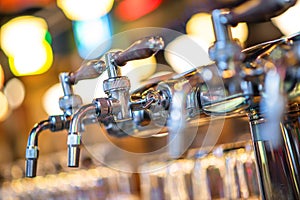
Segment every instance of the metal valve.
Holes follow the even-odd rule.
[[[98,67],[83,71],[86,73],[78,73],[74,75],[78,78],[85,77],[96,74],[102,74],[106,68],[107,69],[109,78],[103,82],[103,86],[104,90],[108,96],[108,98],[100,98],[94,99],[93,103],[81,107],[74,115],[71,122],[68,138],[68,167],[78,167],[79,163],[80,149],[80,125],[87,113],[93,112],[100,122],[105,121],[107,116],[111,117],[113,123],[118,124],[118,131],[124,131],[128,126],[131,130],[134,126],[134,120],[132,119],[132,115],[130,107],[130,96],[129,92],[130,86],[130,80],[125,76],[121,75],[119,67],[125,65],[129,61],[146,58],[152,56],[164,47],[164,43],[161,37],[149,37],[137,41],[124,51],[112,52],[105,54],[105,62],[100,62]],[[73,78],[71,82],[76,82]]]

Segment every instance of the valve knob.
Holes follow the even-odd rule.
[[[106,66],[104,61],[100,60],[91,60],[83,65],[75,72],[70,74],[69,81],[72,85],[76,84],[77,82],[81,80],[97,78],[99,76],[106,70]]]
[[[129,61],[134,60],[147,58],[155,54],[164,47],[164,42],[162,38],[158,36],[154,36],[156,37],[148,37],[137,41],[125,50],[114,53],[113,57],[111,62],[116,66],[123,66]]]

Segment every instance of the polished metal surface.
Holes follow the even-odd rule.
[[[86,117],[86,115],[91,115],[95,116],[97,111],[97,105],[94,103],[90,103],[92,104],[85,105],[80,108],[74,115],[70,123],[70,125],[68,137],[67,141],[68,149],[68,166],[71,167],[78,167],[79,165],[80,151],[81,137],[80,133],[82,130],[82,126],[84,117]]]
[[[156,79],[143,88],[130,93],[130,79],[121,74],[120,67],[124,66],[127,62],[152,56],[162,49],[164,43],[161,37],[152,37],[139,40],[124,51],[110,52],[105,55],[105,62],[95,61],[93,65],[88,66],[100,65],[99,76],[103,71],[105,65],[109,78],[103,82],[103,87],[107,97],[94,99],[92,103],[83,106],[74,113],[67,113],[74,108],[69,104],[69,100],[75,98],[70,84],[77,81],[68,82],[68,74],[62,74],[61,79],[66,98],[61,100],[61,107],[71,118],[67,143],[68,147],[68,167],[79,167],[81,137],[81,133],[84,129],[84,122],[87,114],[91,123],[100,122],[109,136],[121,137],[132,136],[136,137],[163,136],[168,135],[169,158],[177,159],[184,155],[186,150],[197,143],[197,136],[206,131],[201,128],[213,127],[208,138],[204,136],[201,141],[203,146],[215,145],[222,132],[216,128],[224,128],[224,120],[231,117],[237,120],[248,115],[256,160],[261,199],[300,199],[299,184],[299,147],[299,110],[295,109],[285,110],[288,104],[297,101],[300,75],[299,66],[300,61],[299,50],[299,34],[265,43],[244,50],[231,38],[230,26],[242,21],[262,21],[285,10],[292,5],[294,1],[265,1],[266,5],[262,7],[262,1],[255,1],[249,8],[245,7],[249,1],[240,2],[241,10],[213,10],[212,15],[216,41],[210,49],[210,56],[216,62],[206,66],[200,66],[187,72],[163,79]],[[26,155],[28,158],[27,171],[28,176],[34,176],[36,170],[37,146],[37,133],[33,133]],[[215,197],[233,199],[238,198],[239,193],[228,193],[229,189]],[[83,73],[85,78],[97,76],[93,73]],[[184,192],[183,198],[189,198],[190,192]],[[224,166],[218,166],[220,173],[225,171]],[[58,129],[65,128],[64,124],[57,124]],[[227,164],[232,167],[233,160],[229,160]],[[81,104],[76,99],[74,107]],[[221,156],[214,156],[220,160],[225,161]],[[208,175],[214,177],[213,170]],[[234,173],[230,172],[229,176],[233,177]],[[230,179],[234,184],[236,180]],[[229,188],[236,185],[228,185]]]

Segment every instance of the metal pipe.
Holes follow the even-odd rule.
[[[95,103],[91,103],[83,106],[74,114],[72,119],[71,122],[67,141],[68,147],[68,167],[78,167],[79,165],[80,151],[81,137],[80,133],[82,124],[84,118],[87,114],[93,112],[96,116],[96,109],[98,109],[97,105]]]
[[[289,134],[282,125],[282,118],[284,114],[285,100],[280,91],[280,84],[281,82],[279,74],[275,71],[270,71],[266,74],[265,83],[265,92],[260,103],[259,111],[254,109],[250,114],[250,124],[252,137],[254,144],[254,148],[257,162],[257,166],[259,174],[258,179],[260,184],[261,194],[264,199],[299,199],[300,195],[299,191],[298,168],[297,164],[295,160],[295,156],[289,140]]]
[[[51,126],[50,120],[45,120],[36,124],[29,134],[26,151],[25,177],[35,177],[36,175],[37,166],[38,150],[38,139],[39,133],[40,133],[44,130],[49,129]]]

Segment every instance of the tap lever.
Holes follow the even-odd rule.
[[[134,60],[147,58],[155,54],[164,47],[164,42],[162,38],[158,36],[154,36],[156,37],[147,37],[143,39],[137,41],[130,46],[130,47],[123,51],[116,52],[113,57],[112,61],[114,65],[119,66],[123,66],[129,61]]]
[[[80,67],[77,71],[70,74],[69,78],[69,82],[73,85],[74,85],[79,82],[78,81],[87,79],[91,79],[96,78],[102,74],[106,69],[106,66],[104,61],[100,60],[91,60]]]
[[[261,22],[270,20],[273,17],[280,15],[292,6],[294,6],[297,0],[254,0],[250,1],[246,1],[238,6],[232,9],[228,15],[226,15],[226,20],[224,17],[224,22],[227,24],[235,25],[239,23],[240,22]]]

